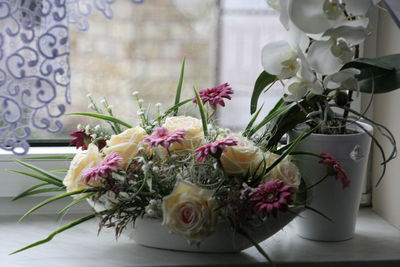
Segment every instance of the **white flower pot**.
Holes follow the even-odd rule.
[[[222,221],[217,224],[214,232],[203,239],[199,245],[194,244],[190,245],[185,238],[174,234],[170,233],[167,228],[160,224],[162,220],[147,218],[137,219],[135,227],[128,231],[129,236],[137,243],[144,246],[164,249],[195,252],[216,253],[226,253],[239,252],[254,245],[248,239],[241,235],[233,232],[231,226],[227,223]],[[279,212],[277,218],[270,217],[264,224],[262,224],[247,231],[256,242],[262,242],[273,235],[280,230],[295,218],[297,213],[301,212],[302,207],[295,207],[290,209],[291,212]]]
[[[350,181],[349,187],[343,189],[341,182],[337,180],[332,176],[328,177],[322,182],[308,191],[307,198],[307,205],[329,217],[334,222],[331,222],[322,216],[310,210],[305,210],[299,217],[295,219],[295,223],[298,235],[307,239],[323,241],[339,241],[351,239],[354,235],[356,220],[361,199],[362,187],[366,174],[369,151],[370,151],[371,139],[364,131],[356,126],[352,128],[359,133],[342,135],[334,135],[312,134],[303,140],[295,149],[295,151],[304,151],[313,152],[318,154],[322,152],[331,154],[343,167]],[[303,179],[308,187],[314,184],[326,175],[326,165],[319,163],[319,159],[315,157],[306,155],[296,155],[294,158],[295,162],[299,168]],[[369,124],[362,123],[363,127],[372,133],[373,129]],[[301,132],[295,131],[290,133],[290,138],[293,139]]]

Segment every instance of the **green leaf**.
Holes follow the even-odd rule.
[[[45,188],[36,190],[32,190],[22,195],[22,194],[19,195],[13,199],[13,201],[19,198],[25,197],[31,195],[42,194],[40,193],[54,192],[65,191],[65,188],[59,187],[53,187],[49,188]]]
[[[39,188],[43,186],[49,185],[49,183],[45,182],[46,183],[41,183],[31,187],[28,189],[24,191],[12,199],[12,201],[14,201],[23,197],[27,195],[27,194],[35,189]]]
[[[116,118],[115,117],[102,114],[93,113],[83,112],[80,112],[76,113],[69,113],[64,115],[80,116],[84,116],[91,117],[119,124],[124,126],[128,128],[133,128],[133,126],[129,124],[128,123]]]
[[[169,114],[173,112],[180,107],[192,101],[192,99],[187,99],[183,101],[182,101],[168,109],[168,110],[163,113],[165,114],[158,119],[159,120],[161,120],[168,116]]]
[[[292,106],[289,105],[288,105],[281,107],[274,111],[269,113],[263,120],[252,129],[250,131],[248,135],[250,137],[253,135],[260,129],[268,123],[275,119],[279,116],[283,114],[285,112]]]
[[[254,87],[252,94],[251,101],[250,109],[250,113],[253,114],[257,109],[258,100],[261,94],[266,87],[270,84],[274,83],[277,79],[277,77],[268,73],[264,71],[259,75],[259,76],[256,81]]]
[[[66,169],[62,169],[60,170],[50,170],[50,172],[57,173],[66,173],[69,171]]]
[[[28,249],[51,241],[54,237],[55,236],[60,233],[75,226],[80,224],[93,218],[97,215],[95,214],[91,214],[89,215],[73,221],[67,224],[53,232],[45,239],[38,241],[23,248],[13,252],[8,255],[12,255]]]
[[[31,209],[20,218],[18,222],[21,222],[24,218],[38,209],[46,205],[59,199],[74,195],[83,193],[87,193],[94,192],[94,190],[92,189],[81,189],[83,190],[78,190],[64,193],[57,196],[52,197],[40,203]]]
[[[260,113],[263,107],[263,104],[259,109],[253,116],[247,125],[244,132],[243,131],[243,136],[248,136],[249,133],[254,124]]]
[[[7,170],[10,172],[27,176],[43,181],[47,182],[47,183],[59,186],[62,186],[58,184],[59,183],[54,181],[54,180],[44,176],[36,175],[38,174],[23,171],[15,170]]]
[[[76,199],[70,203],[57,213],[60,214],[61,214],[65,212],[73,206],[82,201],[90,197],[91,197],[97,193],[95,192],[91,192],[93,193],[86,194]]]
[[[196,88],[192,88],[194,89],[195,96],[197,101],[197,104],[199,108],[199,110],[201,117],[203,128],[204,136],[208,136],[208,128],[207,123],[208,125],[207,118],[208,116],[198,92],[197,92]]]
[[[264,175],[266,174],[279,164],[284,158],[292,152],[292,151],[297,145],[300,142],[306,137],[312,133],[315,129],[315,128],[309,130],[304,132],[291,142],[287,147],[285,151],[281,154],[279,158],[274,161],[269,167],[264,170]]]
[[[55,155],[51,156],[30,156],[24,157],[24,160],[32,160],[50,159],[50,160],[55,159],[73,159],[75,155]]]
[[[59,178],[58,176],[51,174],[51,173],[44,170],[31,164],[15,159],[15,160],[18,164],[34,171],[38,173],[43,176],[34,175],[33,173],[29,173],[15,170],[13,170],[13,172],[18,173],[32,177],[40,180],[45,181],[60,187],[64,186],[62,182]]]
[[[332,223],[334,223],[334,221],[330,218],[321,212],[311,207],[306,205],[305,208],[306,209],[312,211],[317,214],[321,216]]]
[[[175,99],[175,106],[180,103],[180,100],[182,88],[184,75],[185,67],[185,61],[186,59],[184,58],[182,63],[181,68],[179,80],[176,92]],[[174,116],[176,116],[178,113],[178,108],[176,108],[174,112]]]
[[[352,61],[344,65],[342,69],[355,68],[361,71],[361,73],[355,77],[358,81],[361,92],[368,93],[372,93],[376,94],[389,92],[400,88],[400,54],[389,55],[371,59],[365,58],[360,58]]]
[[[295,128],[296,126],[306,121],[307,119],[307,114],[312,111],[309,105],[304,101],[299,103],[299,105],[295,105],[278,117],[271,131],[274,134],[270,137],[268,141],[267,148],[275,147],[279,142],[284,134]],[[300,105],[303,107],[307,113],[303,112],[299,106]]]

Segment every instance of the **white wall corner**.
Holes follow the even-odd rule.
[[[400,229],[400,205],[397,204],[400,202],[400,196],[399,192],[400,186],[400,156],[388,164],[386,174],[379,187],[374,187],[379,177],[382,170],[380,164],[382,160],[379,151],[376,147],[373,151],[372,186],[373,192],[372,199],[373,209],[379,214],[395,226]],[[396,140],[400,142],[400,122],[399,118],[400,110],[400,91],[396,91],[390,93],[374,96],[373,115],[374,120],[381,123],[389,128],[395,136]],[[400,53],[400,30],[391,19],[388,13],[381,10],[379,16],[377,31],[376,55],[379,56],[396,53]],[[386,152],[389,152],[392,147],[389,142],[375,131],[376,137]]]

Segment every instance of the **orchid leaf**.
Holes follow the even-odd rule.
[[[182,88],[184,75],[185,67],[185,58],[184,58],[182,63],[181,68],[179,80],[176,92],[175,101],[175,106],[180,103],[180,100]],[[174,112],[174,116],[176,116],[178,113],[179,108],[176,108]]]
[[[261,94],[266,87],[276,81],[276,76],[263,71],[259,76],[256,81],[253,90],[251,99],[250,112],[252,114],[257,111],[258,100]]]
[[[52,233],[46,238],[42,240],[38,241],[23,248],[13,252],[8,255],[12,255],[31,248],[48,242],[52,240],[56,235],[64,231],[91,219],[95,217],[97,215],[95,214],[91,214],[73,221],[69,223],[58,229]]]
[[[355,68],[362,72],[354,77],[358,80],[360,91],[366,93],[374,93],[372,94],[386,93],[400,88],[400,54],[389,55],[370,59],[368,58],[360,58],[352,61],[344,65],[342,69]]]
[[[273,129],[271,131],[272,135],[269,139],[267,144],[267,148],[271,148],[277,146],[283,135],[293,129],[298,125],[306,121],[307,119],[307,115],[311,110],[309,105],[305,101],[301,101],[301,102],[291,107],[277,118],[276,122]]]
[[[93,113],[85,112],[79,112],[75,113],[69,113],[64,115],[77,116],[84,116],[91,117],[118,124],[122,125],[128,128],[133,128],[133,126],[115,117],[102,114]]]

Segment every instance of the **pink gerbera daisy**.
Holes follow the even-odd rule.
[[[233,146],[237,145],[237,141],[231,138],[227,138],[225,139],[216,141],[203,146],[198,148],[195,152],[195,156],[197,156],[199,162],[204,162],[207,156],[210,155],[219,158],[223,152],[225,152],[227,148],[225,147],[229,146]]]
[[[118,153],[114,152],[112,152],[104,158],[102,162],[99,164],[86,170],[83,174],[83,182],[88,185],[90,181],[98,181],[102,178],[106,178],[107,177],[113,172],[117,170],[122,167],[122,163],[123,159]]]
[[[224,83],[215,87],[206,89],[199,91],[199,94],[203,104],[209,102],[210,106],[214,109],[215,109],[217,104],[218,104],[224,107],[225,105],[224,98],[231,100],[231,96],[229,96],[235,92],[233,91],[228,83]],[[197,99],[195,97],[192,102],[197,103]]]
[[[283,181],[278,179],[278,180],[269,181],[263,184],[259,185],[251,196],[250,201],[254,203],[254,209],[256,213],[262,216],[269,216],[271,215],[276,216],[278,211],[286,211],[289,205],[293,203],[294,186],[285,184]]]
[[[349,180],[347,175],[346,175],[345,171],[341,165],[331,154],[325,153],[320,153],[320,155],[323,159],[319,162],[326,165],[333,170],[336,174],[336,179],[341,181],[342,183],[342,187],[345,188],[349,186],[350,184],[350,180]]]
[[[150,149],[153,147],[160,145],[167,149],[173,143],[180,143],[184,138],[185,129],[181,129],[170,131],[168,131],[168,129],[164,127],[157,127],[154,132],[150,135],[149,135],[144,138],[143,142],[148,143],[149,143],[148,149]]]

